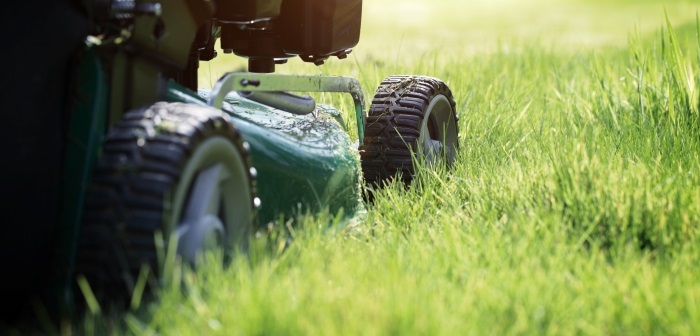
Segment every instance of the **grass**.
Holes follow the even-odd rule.
[[[429,1],[403,2],[388,0],[365,2],[363,41],[349,59],[318,68],[293,61],[281,71],[358,76],[368,96],[385,75],[404,73],[430,75],[444,79],[454,91],[460,115],[461,151],[453,170],[421,169],[410,190],[393,184],[378,194],[375,204],[352,223],[342,223],[332,214],[323,213],[299,217],[293,229],[294,242],[286,248],[283,233],[255,240],[250,258],[235,258],[228,267],[209,266],[195,272],[170,265],[184,281],[173,281],[158,294],[156,301],[138,303],[122,317],[91,314],[62,330],[92,334],[301,334],[305,335],[502,334],[670,334],[693,335],[700,333],[700,142],[698,35],[696,2],[616,1],[443,1],[439,8]],[[245,64],[222,56],[215,63],[201,65],[203,86],[222,73]],[[328,95],[323,100],[352,112],[350,101]]]

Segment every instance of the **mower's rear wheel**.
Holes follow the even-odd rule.
[[[223,112],[207,107],[176,103],[158,103],[150,107],[131,111],[109,131],[103,145],[102,155],[94,171],[91,184],[88,189],[75,273],[84,275],[99,299],[120,299],[131,293],[142,266],[147,265],[157,274],[159,270],[156,232],[162,232],[166,244],[177,241],[177,253],[186,261],[194,263],[199,253],[211,247],[245,248],[253,224],[255,208],[259,202],[255,195],[255,170],[251,167],[248,146]]]
[[[455,159],[458,148],[458,118],[452,93],[448,86],[441,80],[429,77],[411,76],[393,76],[385,79],[375,92],[365,124],[365,137],[360,150],[362,168],[365,180],[368,185],[381,188],[385,183],[401,174],[402,181],[406,184],[410,184],[415,173],[414,156],[430,164],[442,160],[449,166]]]

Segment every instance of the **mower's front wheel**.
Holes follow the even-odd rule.
[[[199,253],[212,247],[245,248],[253,225],[255,208],[259,202],[255,194],[255,170],[251,167],[248,146],[223,112],[213,108],[179,103],[158,103],[150,107],[131,111],[108,132],[103,147],[102,155],[93,173],[92,182],[88,189],[76,265],[76,274],[83,274],[100,299],[118,299],[131,293],[143,265],[149,266],[157,274],[159,270],[158,259],[158,243],[155,238],[157,231],[163,234],[165,247],[170,242],[177,243],[177,253],[186,261],[194,263]]]
[[[385,79],[376,90],[365,124],[365,137],[360,150],[362,168],[365,180],[368,185],[381,188],[386,182],[400,174],[403,182],[408,185],[412,180],[415,173],[414,155],[428,164],[441,160],[449,166],[455,159],[458,148],[458,118],[455,108],[455,103],[451,90],[443,81],[432,77],[410,76],[393,76]]]

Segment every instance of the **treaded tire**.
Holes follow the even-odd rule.
[[[451,90],[443,81],[432,77],[412,76],[392,76],[383,80],[377,89],[372,101],[365,124],[365,136],[360,151],[362,169],[366,183],[375,188],[382,188],[385,183],[401,174],[401,180],[407,185],[411,183],[415,171],[413,155],[421,155],[425,157],[426,153],[421,145],[430,139],[434,142],[439,142],[442,147],[440,154],[446,158],[448,166],[454,161],[458,147],[458,118],[455,108],[455,103]],[[436,101],[441,104],[439,113],[433,111]],[[425,120],[426,114],[429,120]]]
[[[157,103],[151,106],[128,112],[108,133],[104,142],[101,156],[93,173],[92,182],[88,189],[76,261],[76,274],[85,276],[99,300],[120,301],[128,298],[143,264],[150,266],[152,272],[158,272],[157,250],[154,233],[161,230],[166,240],[179,224],[187,201],[196,177],[190,172],[204,170],[205,166],[220,163],[229,165],[235,163],[239,177],[246,178],[237,187],[249,195],[238,197],[246,204],[230,204],[229,192],[217,198],[222,210],[233,207],[241,212],[241,228],[236,229],[237,240],[245,244],[252,227],[254,208],[260,203],[256,197],[255,171],[251,166],[248,145],[224,113],[214,108],[178,103]],[[221,215],[226,225],[237,214]],[[235,153],[221,152],[221,148],[232,149]]]

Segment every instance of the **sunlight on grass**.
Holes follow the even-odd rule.
[[[400,73],[429,75],[444,79],[454,92],[460,117],[460,152],[453,169],[421,166],[410,189],[394,182],[376,194],[375,202],[352,223],[342,223],[336,214],[312,214],[276,223],[272,229],[253,238],[249,255],[235,257],[227,267],[218,267],[219,258],[195,272],[185,267],[164,266],[169,285],[154,302],[139,302],[121,323],[105,318],[104,329],[137,333],[178,334],[388,335],[421,334],[645,335],[660,334],[697,335],[700,331],[700,142],[698,38],[697,4],[687,1],[652,1],[456,0],[424,1],[369,0],[365,2],[363,40],[347,61],[332,60],[320,68],[293,60],[279,72],[357,76],[369,98],[383,77]],[[203,87],[225,71],[244,67],[244,60],[222,54],[214,63],[201,65]],[[352,112],[350,100],[326,94],[319,100]],[[92,317],[86,317],[85,329],[94,328]]]

